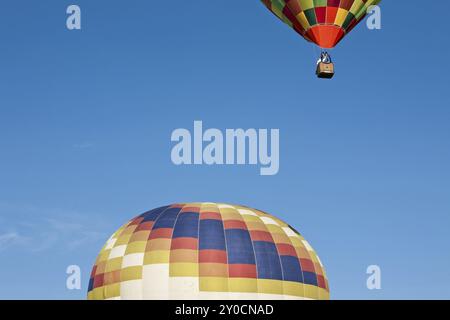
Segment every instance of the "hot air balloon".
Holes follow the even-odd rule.
[[[376,5],[382,0],[261,0],[267,8],[309,42],[313,42],[323,50],[320,58],[317,63],[317,68],[316,73],[319,78],[332,78],[334,74],[334,66],[329,54],[324,50],[333,48],[366,16],[370,6]]]
[[[165,299],[184,300],[265,299],[275,300],[282,299],[329,299],[328,281],[321,261],[309,243],[293,228],[276,217],[261,211],[242,206],[212,203],[186,203],[164,206],[144,213],[132,219],[117,230],[109,239],[99,253],[91,274],[88,290],[88,299],[96,300],[111,299],[156,300]]]

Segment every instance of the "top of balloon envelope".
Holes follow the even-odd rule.
[[[279,18],[307,40],[314,43],[320,47],[329,49],[333,48],[367,15],[367,11],[370,6],[378,4],[381,0],[261,0],[266,6],[271,11]]]
[[[154,209],[131,219],[113,234],[100,252],[91,273],[88,290],[88,299],[180,299],[184,300],[201,299],[231,300],[242,299],[251,300],[262,299],[267,300],[290,299],[329,299],[329,284],[322,264],[316,252],[300,233],[281,220],[265,212],[247,207],[220,203],[202,202],[204,203],[178,203]]]

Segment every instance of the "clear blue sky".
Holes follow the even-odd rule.
[[[371,32],[362,24],[333,51],[338,75],[331,81],[319,81],[313,74],[318,51],[273,17],[258,0],[246,1],[25,1],[5,1],[0,8],[0,298],[85,299],[90,269],[101,246],[113,231],[133,216],[160,205],[186,201],[217,201],[243,204],[273,213],[297,228],[317,250],[327,270],[333,299],[450,298],[450,105],[447,60],[450,55],[447,17],[450,7],[448,1],[383,1],[383,30]],[[170,160],[170,133],[177,128],[192,128],[193,120],[202,120],[207,128],[279,128],[281,137],[280,173],[272,177],[260,176],[257,167],[175,167]],[[70,264],[79,264],[84,274],[82,291],[67,291],[65,268]],[[68,31],[65,26],[66,9],[72,2],[82,6],[82,31]],[[382,269],[382,291],[366,290],[366,266],[377,263]]]

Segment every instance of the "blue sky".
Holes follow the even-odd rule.
[[[112,232],[133,216],[160,205],[188,201],[214,201],[238,203],[268,211],[295,226],[317,250],[327,270],[333,299],[450,298],[450,138],[449,81],[444,70],[449,53],[447,15],[450,5],[444,0],[423,4],[412,1],[383,1],[382,31],[370,31],[362,24],[332,52],[338,75],[331,81],[320,81],[314,77],[314,64],[319,52],[272,16],[258,1],[49,1],[19,1],[4,2],[0,12],[0,298],[51,299],[85,299],[91,265],[102,245]],[[280,128],[280,173],[275,176],[260,176],[256,166],[176,167],[170,162],[171,132],[177,128],[192,128],[194,120],[202,120],[206,128]],[[65,268],[72,263],[82,266],[83,288],[79,291],[67,291]],[[65,26],[66,7],[74,2],[82,8],[82,31],[68,31]],[[382,268],[382,291],[369,291],[366,287],[366,268],[373,263]],[[422,24],[432,11],[432,24]]]

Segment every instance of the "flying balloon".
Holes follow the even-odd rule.
[[[313,43],[323,49],[332,49],[366,16],[369,8],[374,5],[376,5],[382,0],[261,0],[269,10],[273,12],[277,17],[287,24],[299,34],[308,41]],[[317,72],[319,77],[330,78],[334,75],[334,67],[328,53],[324,51],[319,59]]]
[[[166,206],[149,211],[134,218],[124,225],[113,234],[99,253],[91,274],[88,291],[88,299],[149,299],[153,300],[166,299],[217,299],[222,300],[227,299],[329,299],[329,288],[323,265],[310,244],[292,227],[275,217],[264,212],[242,206],[211,203],[187,203]]]

